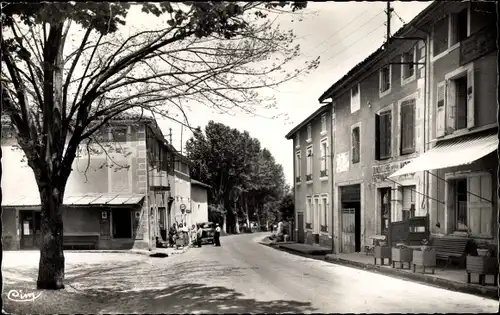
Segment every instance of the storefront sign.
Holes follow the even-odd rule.
[[[495,27],[487,27],[471,35],[460,43],[460,64],[461,66],[471,62],[491,52],[495,51],[496,47],[496,40]]]
[[[386,178],[412,161],[408,161],[390,163],[379,165],[373,166],[373,182],[382,182],[386,180]],[[402,175],[397,178],[391,179],[397,181],[399,180],[412,179],[416,173],[410,173],[412,174]]]

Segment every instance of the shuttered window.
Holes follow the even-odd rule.
[[[355,164],[359,162],[360,160],[360,128],[355,126],[352,130],[352,141],[351,139],[352,145],[352,163]]]
[[[446,120],[445,111],[445,95],[446,87],[445,82],[442,82],[437,85],[436,112],[436,135],[437,137],[441,137],[445,135]]]
[[[402,102],[401,107],[401,154],[410,154],[415,152],[415,99],[413,99]]]
[[[376,116],[376,160],[386,159],[391,157],[391,144],[392,134],[391,130],[392,118],[392,111],[388,110],[390,111],[385,111],[377,115]]]
[[[493,217],[493,204],[489,201],[492,201],[492,194],[493,190],[492,185],[492,179],[491,174],[484,174],[480,175],[467,177],[467,191],[468,189],[467,202],[468,206],[467,213],[467,224],[472,235],[476,236],[491,237],[493,233],[492,221],[497,219]]]

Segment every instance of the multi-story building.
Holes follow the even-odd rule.
[[[331,160],[332,123],[334,123],[334,117],[331,113],[329,106],[325,105],[321,107],[287,134],[286,139],[293,139],[294,151],[294,191],[296,211],[295,215],[296,229],[294,237],[300,242],[332,247],[332,227],[330,206],[331,202],[332,173]]]
[[[95,135],[91,145],[83,144],[79,154],[73,165],[73,170],[67,182],[63,204],[64,240],[66,246],[79,244],[93,246],[100,249],[115,248],[151,248],[156,246],[156,238],[162,236],[165,240],[168,227],[177,214],[176,207],[172,207],[177,190],[175,188],[174,161],[183,160],[172,146],[167,143],[155,121],[151,119],[139,120],[112,120],[109,128],[104,128]],[[38,248],[41,236],[40,226],[41,216],[40,199],[33,172],[23,159],[23,152],[14,148],[16,139],[2,137],[3,166],[2,187],[3,192],[2,207],[3,239],[5,248],[18,249]],[[9,124],[2,123],[2,129],[9,129]]]
[[[431,37],[429,50],[430,60],[430,88],[428,112],[430,116],[428,151],[395,175],[422,170],[428,174],[428,191],[431,213],[431,231],[434,236],[464,237],[473,238],[478,244],[483,242],[496,244],[498,207],[497,184],[497,174],[498,160],[496,150],[498,145],[496,112],[497,100],[496,90],[498,86],[496,65],[498,51],[495,44],[497,28],[497,20],[494,2],[437,2],[432,5],[435,9],[430,20],[422,21],[421,26]]]
[[[377,50],[329,88],[318,100],[322,103],[331,101],[331,110],[336,117],[335,130],[331,151],[335,153],[333,160],[332,205],[334,251],[348,253],[362,250],[372,236],[382,234],[388,235],[390,223],[416,216],[430,216],[433,235],[452,234],[487,238],[495,228],[496,202],[494,191],[496,180],[495,171],[498,163],[493,152],[496,148],[495,99],[496,79],[494,37],[495,8],[493,4],[462,2],[434,2],[391,37],[389,43]],[[449,168],[471,163],[468,167]]]

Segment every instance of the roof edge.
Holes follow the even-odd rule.
[[[329,103],[320,107],[314,112],[301,122],[295,127],[286,134],[285,137],[288,140],[301,128],[310,121],[318,115],[322,113],[327,110],[331,103]]]
[[[329,87],[318,99],[319,103],[332,96],[332,94],[353,77],[357,75],[370,65],[376,62],[375,57],[380,57],[385,51],[383,43],[381,47],[380,47],[355,66],[350,70],[342,77]],[[440,7],[445,5],[444,1],[433,1],[432,3],[418,14],[407,24],[401,27],[391,38],[398,37],[405,33],[410,31],[423,19],[434,11]]]

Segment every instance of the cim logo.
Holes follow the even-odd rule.
[[[38,297],[40,297],[42,293],[41,292],[37,294],[33,292],[27,293],[28,292],[23,292],[23,290],[10,290],[7,295],[7,298],[12,301],[19,302],[31,302],[35,301]]]

